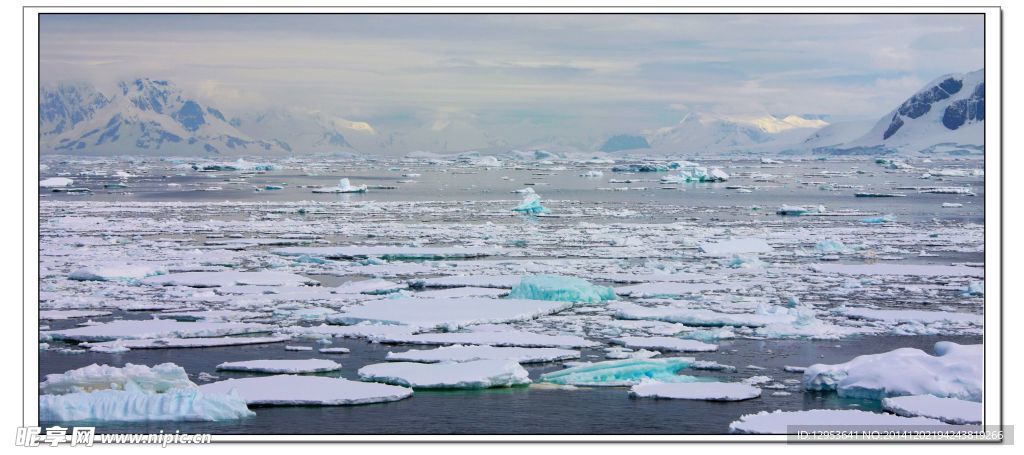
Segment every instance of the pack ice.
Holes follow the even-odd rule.
[[[400,298],[368,302],[362,305],[346,308],[345,312],[329,318],[329,322],[348,324],[355,324],[366,321],[388,324],[406,325],[412,328],[453,330],[473,324],[499,323],[525,320],[567,309],[571,304],[564,302],[555,302],[536,300],[476,298],[444,298],[436,299]]]

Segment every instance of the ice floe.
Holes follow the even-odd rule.
[[[230,362],[225,362],[216,366],[218,370],[253,372],[283,374],[316,373],[335,371],[341,369],[342,365],[334,361],[321,359],[270,359],[266,360],[254,360]]]
[[[953,425],[981,424],[983,420],[983,407],[982,402],[968,401],[951,398],[943,398],[930,395],[912,395],[886,398],[882,400],[882,405],[885,410],[901,416],[910,417],[924,417],[936,419]]]
[[[440,362],[464,362],[488,359],[513,360],[519,363],[537,363],[576,359],[580,357],[579,351],[556,348],[499,347],[484,345],[453,345],[427,350],[411,350],[403,352],[389,352],[385,358],[390,361],[402,361],[431,363]]]
[[[273,336],[263,337],[251,336],[239,337],[225,336],[223,337],[170,338],[138,339],[119,339],[111,341],[81,343],[80,346],[88,347],[91,351],[102,352],[122,352],[132,349],[167,349],[216,347],[276,343],[290,340],[291,336]]]
[[[348,308],[341,314],[328,318],[329,322],[352,324],[368,321],[386,324],[406,325],[414,328],[455,330],[468,325],[520,321],[561,311],[569,307],[571,303],[516,299],[464,298],[452,299],[448,298],[432,299],[400,298],[370,302]]]
[[[413,393],[412,389],[399,386],[365,382],[321,376],[275,375],[271,376],[230,379],[199,386],[200,392],[225,394],[233,392],[242,397],[247,404],[264,406],[315,405],[333,406],[342,405],[356,405],[396,401],[410,397]]]
[[[665,351],[692,352],[709,352],[718,350],[718,345],[704,343],[696,340],[662,336],[652,337],[647,337],[630,336],[611,340],[615,343],[621,344],[629,348],[658,350]]]
[[[180,338],[203,337],[214,337],[252,333],[269,332],[273,326],[251,323],[191,322],[183,322],[171,320],[155,319],[151,320],[119,320],[90,326],[59,330],[41,332],[40,336],[60,340],[89,341],[103,341],[119,339]]]
[[[712,382],[671,383],[646,381],[631,387],[630,396],[641,398],[677,399],[714,401],[741,401],[756,398],[761,395],[761,389],[753,386],[741,383]]]
[[[166,286],[184,286],[200,288],[228,286],[285,286],[318,285],[317,281],[292,273],[273,271],[245,272],[236,271],[221,271],[217,272],[186,272],[152,276],[141,280],[143,284]]]
[[[368,365],[359,369],[358,374],[364,381],[374,381],[418,388],[448,388],[473,389],[499,387],[507,387],[527,384],[531,382],[527,371],[515,361],[502,359],[487,359],[462,362],[424,363],[412,362],[394,362]]]
[[[172,363],[164,363],[152,367],[128,363],[123,367],[95,364],[58,374],[49,374],[40,385],[40,389],[43,394],[52,394],[56,395],[79,392],[92,392],[98,390],[124,390],[127,384],[132,383],[139,391],[160,393],[175,388],[187,388],[193,386],[184,368]]]
[[[791,434],[797,431],[793,426],[813,427],[817,430],[828,429],[838,430],[854,428],[858,431],[906,430],[906,426],[918,425],[933,426],[942,426],[946,424],[938,420],[920,417],[907,418],[890,414],[876,413],[857,410],[833,410],[816,409],[801,411],[783,411],[779,410],[772,412],[765,411],[755,414],[744,415],[729,425],[730,433],[749,434]]]
[[[462,258],[474,258],[492,255],[496,253],[493,249],[474,247],[413,247],[391,246],[344,246],[340,247],[288,247],[272,250],[275,254],[286,256],[301,256],[322,257],[332,259],[377,258],[391,260],[428,260]]]
[[[806,390],[823,391],[836,391],[840,396],[881,400],[886,397],[910,395],[929,395],[973,401],[981,401],[983,386],[983,345],[961,345],[950,342],[937,342],[934,348],[935,356],[914,348],[902,348],[884,353],[859,356],[848,362],[834,365],[818,364],[808,367],[803,374],[803,383]]]

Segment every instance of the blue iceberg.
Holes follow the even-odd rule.
[[[632,386],[646,380],[652,380],[662,382],[696,382],[715,379],[709,378],[679,375],[678,372],[692,365],[695,360],[691,357],[676,357],[657,359],[633,359],[605,361],[581,365],[541,375],[540,381],[564,385],[589,386]]]
[[[531,192],[525,194],[521,203],[512,209],[512,211],[528,214],[533,214],[548,213],[549,209],[541,205],[541,200],[538,194]]]
[[[534,275],[524,277],[511,291],[508,298],[589,303],[598,303],[616,299],[615,290],[609,287],[594,285],[580,278],[556,275]]]

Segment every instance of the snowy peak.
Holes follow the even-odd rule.
[[[70,130],[76,125],[92,117],[94,113],[109,104],[110,100],[89,86],[80,84],[60,84],[55,86],[45,87],[40,90],[39,107],[40,137],[46,137],[55,136]]]
[[[883,151],[912,153],[936,151],[939,146],[950,149],[982,150],[984,145],[984,69],[968,73],[945,75],[929,83],[879,120],[867,134],[842,147],[851,150]]]
[[[823,120],[803,117],[796,115],[778,116],[769,114],[758,116],[735,116],[705,113],[689,113],[676,125],[642,132],[636,135],[629,134],[612,136],[600,147],[603,152],[649,148],[657,152],[677,153],[718,154],[742,151],[760,151],[777,148],[784,144],[797,143],[813,131],[829,125]]]

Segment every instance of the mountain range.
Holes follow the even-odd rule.
[[[948,75],[935,79],[875,122],[830,122],[823,116],[773,114],[734,116],[697,112],[687,113],[676,125],[611,135],[590,146],[564,138],[544,138],[533,144],[513,144],[504,138],[461,120],[441,120],[393,131],[381,131],[366,122],[348,120],[325,112],[291,107],[230,114],[185,94],[170,81],[144,78],[120,82],[114,92],[107,95],[86,84],[59,84],[42,87],[38,99],[41,152],[92,155],[284,155],[348,153],[406,153],[418,150],[437,152],[531,150],[541,143],[567,151],[690,156],[785,153],[802,154],[978,153],[984,150],[984,70]]]

